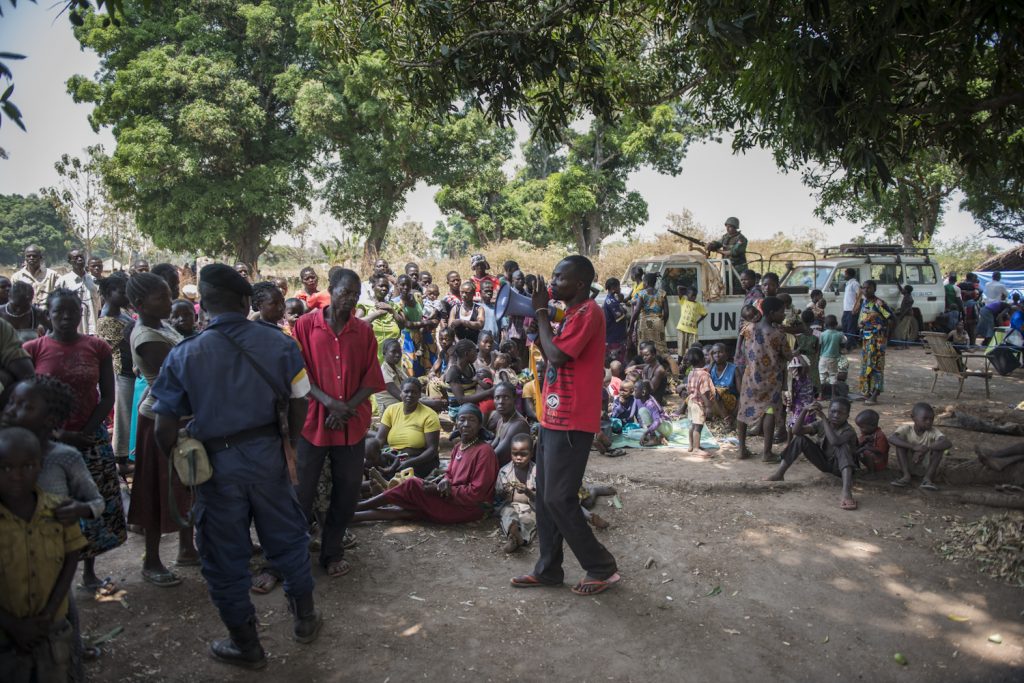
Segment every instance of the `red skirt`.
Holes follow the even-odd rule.
[[[398,506],[406,510],[420,513],[425,520],[440,524],[455,524],[466,523],[480,520],[486,512],[478,506],[467,507],[454,504],[449,499],[426,493],[421,479],[413,477],[406,480],[396,487],[384,492],[385,499],[389,504]]]
[[[181,527],[173,520],[168,502],[168,459],[160,451],[156,444],[154,420],[139,414],[137,425],[135,468],[127,520],[129,524],[137,525],[147,529],[159,529],[161,534],[179,531]],[[192,505],[188,490],[174,474],[173,479],[174,503],[183,519]]]

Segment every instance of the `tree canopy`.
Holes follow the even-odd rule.
[[[94,128],[111,125],[118,144],[104,172],[114,200],[135,213],[139,228],[159,247],[191,252],[232,253],[243,262],[254,264],[274,233],[287,225],[297,207],[308,206],[310,190],[308,171],[312,157],[310,145],[297,133],[289,102],[279,92],[279,81],[289,69],[302,68],[306,57],[296,51],[296,13],[306,5],[300,1],[251,3],[229,0],[218,2],[151,6],[142,1],[124,2],[124,17],[119,26],[103,24],[105,18],[89,12],[75,33],[82,45],[96,50],[102,61],[97,79],[75,76],[67,84],[75,100],[96,103],[91,119]]]
[[[48,263],[58,263],[63,261],[66,249],[73,242],[73,238],[66,224],[49,200],[33,194],[27,196],[13,195],[0,195],[0,262],[7,264],[20,264],[25,247],[33,244],[43,248]]]
[[[409,94],[424,107],[443,102],[440,92],[467,91],[472,102],[500,122],[525,114],[544,136],[555,137],[584,111],[606,121],[684,96],[715,130],[732,133],[736,149],[759,146],[771,149],[782,166],[792,168],[811,162],[840,166],[855,186],[873,188],[893,182],[892,170],[919,151],[935,149],[973,178],[1000,159],[1012,177],[1024,176],[1024,33],[1024,5],[990,0],[968,3],[935,3],[930,0],[886,0],[867,4],[851,0],[795,0],[751,3],[741,0],[579,0],[480,2],[473,0],[332,0],[336,18],[327,37],[342,61],[367,48],[384,51]]]

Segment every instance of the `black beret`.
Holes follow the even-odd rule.
[[[243,296],[252,296],[252,285],[232,267],[222,263],[215,263],[204,266],[200,271],[199,278],[201,283],[213,287],[230,291]]]

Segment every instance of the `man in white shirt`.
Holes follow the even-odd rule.
[[[33,303],[46,310],[48,295],[57,287],[58,274],[43,265],[43,252],[41,248],[35,245],[29,245],[24,251],[24,267],[15,272],[11,278],[12,282],[24,282],[32,286],[34,292]]]
[[[92,275],[86,271],[86,258],[83,250],[75,249],[68,253],[67,260],[71,267],[71,271],[60,277],[57,281],[57,287],[70,289],[76,293],[82,302],[82,318],[79,329],[80,334],[95,335],[96,331],[98,313],[100,308],[100,298],[97,285]]]
[[[861,287],[857,277],[857,271],[852,268],[847,268],[844,273],[846,280],[843,303],[842,326],[843,331],[847,336],[848,343],[859,336],[856,315],[855,313],[861,292]]]
[[[992,279],[985,287],[984,292],[985,302],[988,303],[1001,301],[1009,296],[1008,288],[1001,281],[1001,272],[997,271],[992,273]]]

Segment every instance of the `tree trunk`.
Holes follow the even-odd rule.
[[[589,257],[593,256],[597,251],[603,237],[600,216],[598,212],[590,212],[584,216],[583,220],[577,225],[575,230],[577,241],[578,252],[582,255]]]
[[[390,213],[379,215],[372,220],[370,226],[370,230],[364,244],[364,266],[372,266],[373,261],[377,259],[383,244],[391,218]]]
[[[909,193],[904,183],[899,181],[898,189],[899,203],[902,215],[901,226],[901,235],[904,247],[913,247],[915,242],[915,238],[917,231],[917,227]]]
[[[235,254],[237,261],[248,266],[251,277],[255,277],[258,272],[258,263],[259,257],[266,248],[267,243],[262,236],[262,218],[254,216],[249,218],[246,222],[246,229],[239,237]]]

